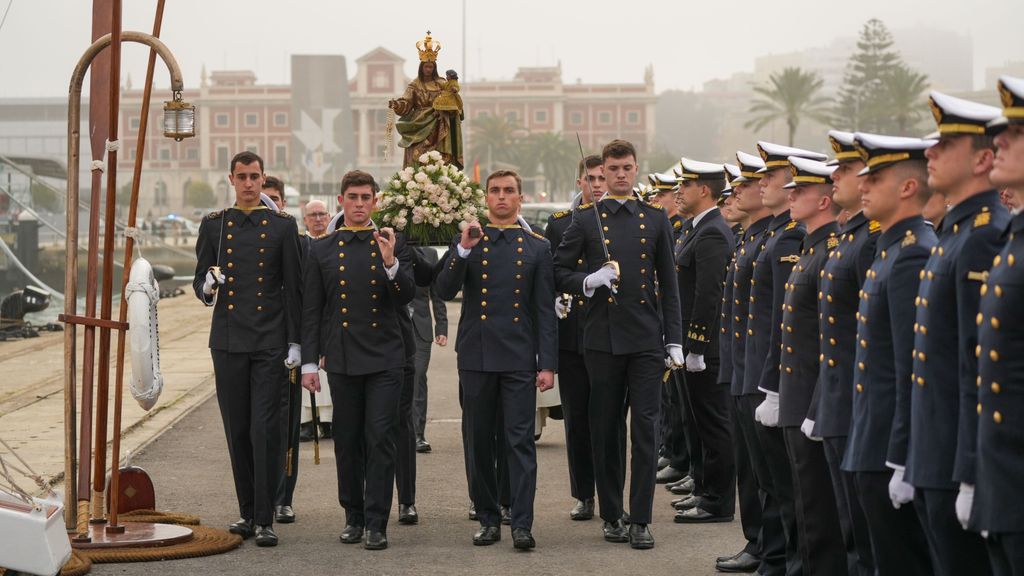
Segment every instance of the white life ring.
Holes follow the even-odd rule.
[[[134,261],[125,290],[127,302],[127,317],[129,324],[131,373],[130,390],[132,395],[143,409],[148,411],[154,406],[162,390],[163,380],[160,369],[157,306],[159,299],[159,290],[150,263],[145,259],[140,257]]]

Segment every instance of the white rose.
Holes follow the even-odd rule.
[[[419,155],[418,162],[421,164],[426,164],[429,160],[429,155],[426,153]]]
[[[417,172],[414,177],[415,181],[419,182],[420,184],[425,183],[429,181],[429,178],[425,173],[421,172]]]
[[[405,204],[406,200],[405,196],[399,195],[394,198],[395,205],[396,204],[400,205]]]
[[[442,157],[441,153],[436,150],[431,150],[428,154],[430,158],[436,161],[442,159]]]
[[[454,221],[454,217],[451,213],[447,213],[442,218],[445,223],[448,224],[452,223]]]
[[[411,181],[409,181],[408,183],[407,181],[405,188],[410,191],[415,190],[417,186],[415,182]]]
[[[402,183],[403,182],[409,182],[411,178],[411,174],[404,171],[400,173],[399,177]]]
[[[428,206],[429,203],[427,199],[423,199],[422,201],[421,199],[421,205],[424,206]]]

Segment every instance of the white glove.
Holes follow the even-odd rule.
[[[902,466],[894,469],[893,475],[889,483],[889,495],[894,508],[898,509],[904,504],[911,502],[914,498],[915,488],[904,480],[905,467]]]
[[[301,345],[289,342],[289,346],[287,356],[284,362],[287,369],[291,370],[301,365]]]
[[[556,297],[555,304],[555,310],[558,318],[563,319],[567,317],[571,309],[572,301],[572,297],[565,297],[561,296]]]
[[[592,273],[585,278],[584,283],[584,289],[591,294],[599,287],[604,286],[608,288],[613,294],[618,292],[615,284],[619,278],[613,266],[607,263],[597,271]]]
[[[203,287],[203,293],[208,296],[212,296],[216,286],[224,284],[226,280],[224,274],[220,273],[216,274],[211,270],[207,272],[205,281]]]
[[[972,484],[960,483],[958,495],[955,502],[955,509],[957,518],[964,529],[967,530],[970,519],[973,506],[975,488]]]
[[[822,438],[813,435],[813,430],[815,425],[815,421],[805,418],[800,428],[802,433],[809,439],[813,441],[822,441]]]
[[[701,372],[706,370],[706,366],[703,355],[690,352],[685,356],[685,366],[687,371],[692,372]]]
[[[767,427],[778,427],[779,419],[779,394],[775,392],[766,392],[766,399],[759,405],[755,411],[755,420],[763,425]]]
[[[681,368],[685,365],[685,361],[681,345],[677,344],[669,344],[665,346],[667,356],[666,361],[666,368],[675,369]]]

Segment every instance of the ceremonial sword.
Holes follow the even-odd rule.
[[[578,144],[581,155],[581,164],[583,167],[583,179],[587,189],[594,204],[594,213],[601,246],[605,260],[605,264],[611,264],[616,274],[616,280],[612,282],[612,287],[616,289],[620,274],[620,270],[618,262],[611,259],[600,216],[596,198],[594,198],[593,192],[589,180],[589,176],[586,172],[586,157],[582,145],[581,139],[578,132],[576,133]],[[615,297],[614,290],[609,289],[609,293],[613,304],[617,304]]]

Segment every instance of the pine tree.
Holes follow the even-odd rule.
[[[835,112],[835,124],[846,129],[878,132],[887,121],[886,100],[883,91],[884,83],[902,64],[902,60],[898,52],[893,48],[894,42],[891,34],[883,22],[877,19],[871,19],[862,27],[857,44],[857,52],[851,56],[840,91]]]

